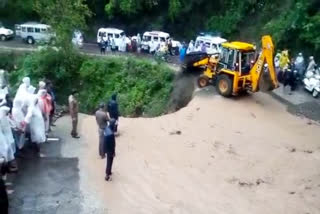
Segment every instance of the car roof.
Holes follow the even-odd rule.
[[[159,36],[169,37],[170,35],[170,34],[165,32],[159,31],[148,31],[143,34],[144,35],[146,34]]]
[[[200,40],[205,42],[209,42],[215,44],[219,44],[223,43],[227,41],[226,39],[220,37],[210,36],[199,36],[195,39],[197,40],[195,41]]]
[[[36,22],[27,22],[25,23],[20,25],[20,26],[27,27],[41,27],[39,28],[44,27],[42,28],[50,27],[50,25],[43,24]]]
[[[101,28],[97,31],[107,31],[116,33],[120,33],[125,32],[123,30],[115,28]]]
[[[222,44],[223,47],[233,49],[244,51],[253,51],[255,50],[255,46],[252,44],[243,42],[235,41],[233,42],[227,42]]]

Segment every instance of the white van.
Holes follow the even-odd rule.
[[[198,46],[199,48],[201,44],[204,43],[206,46],[206,50],[207,54],[216,54],[221,52],[221,44],[227,41],[226,39],[216,36],[204,35],[206,36],[199,36],[196,38],[195,45],[195,47],[196,51]]]
[[[114,28],[101,28],[98,30],[97,37],[97,43],[100,44],[101,44],[102,38],[105,41],[107,41],[109,36],[111,40],[113,38],[115,42],[116,48],[117,49],[118,49],[122,42],[122,37],[125,36],[125,32],[123,30]]]
[[[10,39],[14,37],[14,33],[13,31],[2,26],[1,21],[0,24],[0,41],[4,41]]]
[[[149,32],[145,32],[143,35],[142,41],[141,44],[141,49],[144,51],[149,52],[151,51],[149,50],[154,48],[150,46],[158,47],[157,46],[162,42],[166,42],[170,38],[170,34],[166,33],[167,32],[156,31],[153,31]]]
[[[53,33],[51,28],[49,25],[37,23],[35,22],[28,22],[30,23],[21,24],[19,29],[19,25],[15,25],[15,27],[18,31],[18,35],[20,34],[21,38],[29,44],[33,44],[36,42],[42,41],[47,43],[51,41],[54,37],[55,39],[55,34]]]

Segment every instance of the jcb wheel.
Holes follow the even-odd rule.
[[[206,87],[209,83],[209,78],[203,75],[201,75],[198,79],[198,87],[201,88]]]
[[[1,41],[5,41],[6,40],[6,36],[4,35],[0,35],[0,39]]]
[[[228,97],[232,95],[232,90],[233,84],[231,78],[227,75],[223,74],[218,76],[217,81],[216,87],[218,92],[223,96]]]

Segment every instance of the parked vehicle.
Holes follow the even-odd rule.
[[[29,44],[33,44],[36,42],[43,42],[48,43],[54,40],[55,36],[55,33],[53,33],[51,27],[48,25],[35,22],[27,22],[29,23],[21,24],[19,29],[19,25],[16,25],[16,29],[19,36],[19,33],[23,41],[27,42]],[[18,30],[21,29],[21,31]]]
[[[97,43],[100,44],[101,44],[103,39],[103,41],[107,41],[109,36],[111,41],[113,39],[114,39],[115,45],[118,50],[122,43],[122,37],[125,36],[125,32],[123,30],[114,28],[100,28],[97,33]]]
[[[252,44],[244,42],[227,42],[222,44],[222,51],[220,59],[214,55],[199,57],[199,61],[193,62],[193,66],[196,67],[205,66],[203,73],[198,79],[198,86],[201,88],[208,86],[210,84],[215,84],[217,89],[218,93],[225,97],[236,96],[246,91],[253,92],[272,90],[279,87],[279,84],[277,79],[273,61],[274,51],[274,47],[271,36],[267,35],[262,37],[262,51],[257,51],[255,46]],[[251,60],[258,54],[260,55],[253,61]],[[197,52],[201,54],[207,54],[202,52]],[[263,65],[267,63],[267,67]],[[197,54],[196,52],[191,54]]]
[[[72,43],[74,45],[79,48],[82,48],[83,47],[83,43],[84,41],[83,34],[79,31],[77,30],[73,32]]]
[[[0,40],[3,41],[10,39],[14,37],[14,32],[11,30],[4,27],[0,21]]]
[[[152,31],[150,32],[145,32],[143,35],[142,41],[141,44],[141,49],[146,52],[150,53],[151,50],[149,49],[153,49],[150,47],[152,46],[158,47],[159,46],[161,42],[166,42],[170,38],[170,34],[164,32],[158,31]],[[150,44],[153,43],[152,45]]]
[[[305,75],[305,77],[303,81],[305,89],[312,93],[312,95],[315,99],[316,98],[319,96],[320,90],[320,70],[318,67],[318,69],[311,71],[307,71]]]
[[[206,46],[206,53],[208,54],[212,54],[221,53],[222,46],[220,45],[223,43],[227,41],[227,40],[218,36],[204,35],[202,36],[198,36],[195,41],[195,47],[199,47],[203,42]]]

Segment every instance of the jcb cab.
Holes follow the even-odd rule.
[[[262,50],[256,59],[257,54],[256,53],[255,46],[251,44],[242,42],[228,42],[222,44],[222,52],[219,60],[215,65],[215,60],[211,59],[206,60],[202,60],[194,64],[194,67],[204,63],[203,62],[208,62],[204,73],[199,77],[198,82],[199,87],[205,87],[211,82],[215,83],[218,92],[222,95],[227,97],[233,95],[237,95],[242,91],[258,92],[262,87],[261,77],[268,76],[268,80],[271,84],[268,88],[268,90],[278,88],[278,83],[274,67],[273,61],[274,47],[270,36],[264,36],[262,39]]]

